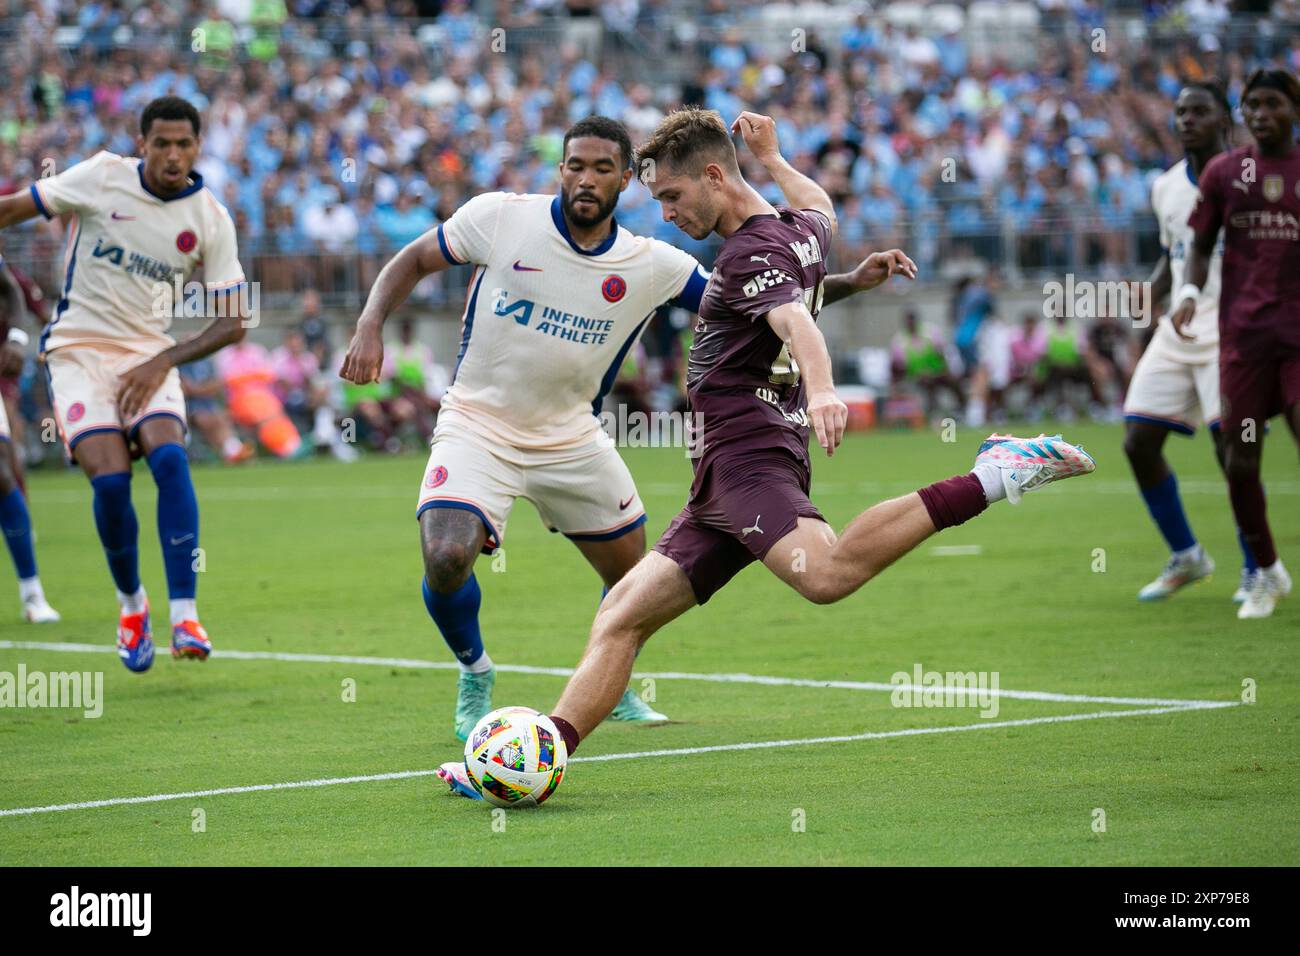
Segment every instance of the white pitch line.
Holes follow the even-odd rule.
[[[931,688],[921,685],[879,682],[809,679],[756,675],[744,673],[635,672],[632,677],[662,680],[688,680],[717,683],[731,683],[849,690],[858,691],[943,693],[945,697],[983,695],[989,697],[1067,703],[1095,703],[1138,706],[1166,706],[1190,709],[1199,708],[1211,709],[1236,703],[1210,700],[1101,696],[993,688]],[[342,664],[445,670],[460,670],[457,663],[416,659],[281,652],[259,652],[218,649],[212,655],[214,659]],[[0,650],[19,649],[77,653],[115,653],[115,646],[94,644],[50,642],[0,641]],[[496,669],[501,672],[564,677],[572,676],[573,668],[496,664]]]
[[[1120,711],[1107,711],[925,728],[867,732],[861,734],[727,744],[720,745],[574,757],[571,762],[594,762],[694,755],[698,754],[861,741],[913,736],[996,729],[1107,718],[1165,714],[1203,709],[1180,706]],[[347,777],[326,778],[292,782],[229,787],[165,794],[116,798],[24,808],[0,809],[0,817],[21,816],[67,811],[257,792],[313,788],[336,785],[405,779],[434,775],[435,770],[416,770]],[[1237,702],[1219,702],[1218,707],[1238,706]]]
[[[983,549],[982,545],[975,544],[972,545],[933,546],[929,549],[929,553],[936,556],[977,556],[983,553]]]

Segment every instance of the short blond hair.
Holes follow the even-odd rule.
[[[729,172],[740,175],[736,154],[729,130],[718,111],[691,106],[674,110],[663,119],[648,140],[636,149],[636,167],[644,170],[646,161],[668,165],[673,171],[697,177],[708,163],[716,162]]]

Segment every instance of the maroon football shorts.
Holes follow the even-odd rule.
[[[702,465],[707,469],[698,494],[672,521],[653,549],[676,562],[688,577],[698,602],[703,604],[749,563],[763,559],[773,545],[796,527],[799,516],[825,520],[809,499],[810,470],[788,452],[777,449],[752,451]]]
[[[1223,353],[1220,365],[1220,385],[1222,408],[1222,427],[1226,434],[1241,435],[1244,421],[1253,420],[1261,437],[1264,423],[1273,416],[1284,412],[1300,400],[1300,352],[1282,352],[1263,361],[1248,361],[1236,356]]]

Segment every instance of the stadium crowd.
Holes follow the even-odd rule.
[[[309,313],[280,349],[307,349],[319,366],[310,376],[288,359],[252,356],[279,376],[267,387],[302,431],[330,445],[319,409],[361,419],[379,447],[392,447],[397,431],[428,426],[449,356],[427,361],[419,388],[406,385],[398,368],[383,395],[354,394],[322,385],[340,334],[310,320],[321,305],[355,308],[386,258],[481,190],[548,191],[567,125],[594,112],[623,119],[636,142],[679,102],[700,102],[730,118],[746,108],[776,116],[784,152],[830,191],[839,208],[838,266],[881,248],[904,247],[927,276],[950,283],[986,264],[1017,281],[1066,272],[1137,279],[1158,253],[1148,199],[1151,179],[1182,156],[1171,123],[1171,100],[1183,79],[1220,78],[1234,107],[1249,69],[1267,62],[1300,70],[1300,3],[1256,4],[1215,0],[1106,4],[1098,0],[1051,0],[1005,5],[1033,15],[1017,42],[991,43],[974,28],[981,3],[935,5],[933,17],[919,3],[801,4],[779,21],[763,19],[766,3],[725,0],[529,0],[525,2],[282,0],[90,0],[0,0],[0,42],[9,95],[0,100],[0,194],[103,150],[132,154],[140,108],[153,97],[173,92],[195,102],[204,116],[202,176],[235,217],[242,260],[269,304]],[[5,258],[54,295],[60,275],[59,231],[41,223],[9,234]],[[693,241],[664,221],[647,191],[634,184],[618,206],[620,224],[683,246],[708,265],[715,245]],[[670,383],[679,373],[682,330],[663,318],[644,345]],[[444,276],[425,280],[412,298],[428,308],[459,307],[460,283]],[[969,380],[977,367],[953,340],[940,379]],[[1071,330],[1079,362],[1098,375],[1094,330]],[[230,407],[253,403],[218,365],[199,373],[223,378]],[[1047,366],[1023,344],[1013,377]],[[742,151],[746,175],[775,200],[780,195]],[[1113,387],[1092,380],[1092,407],[1114,406]],[[1054,332],[1003,316],[1036,342]],[[1061,377],[1043,371],[1043,388]],[[235,459],[233,443],[213,434]]]

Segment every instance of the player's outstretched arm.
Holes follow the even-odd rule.
[[[791,166],[780,154],[775,124],[771,117],[744,110],[731,126],[733,134],[739,132],[749,149],[762,164],[781,189],[789,204],[794,208],[818,210],[829,219],[832,237],[837,233],[837,220],[830,197],[817,183]]]
[[[876,287],[894,275],[901,275],[914,280],[917,276],[917,264],[898,248],[870,254],[851,272],[827,275],[823,281],[823,303],[828,304],[838,301],[858,292],[864,292]]]
[[[12,194],[0,197],[0,229],[4,229],[35,217],[40,214],[30,189],[25,189]]]
[[[1213,230],[1196,230],[1188,252],[1184,276],[1184,285],[1174,293],[1174,310],[1171,314],[1171,323],[1177,336],[1189,342],[1195,338],[1183,332],[1194,316],[1197,299],[1208,278],[1210,260],[1219,230],[1216,226]]]
[[[786,344],[799,369],[807,390],[808,400],[807,412],[820,445],[830,457],[842,440],[847,422],[847,407],[836,395],[833,384],[830,358],[824,338],[811,315],[802,302],[794,302],[774,308],[765,318],[773,330]]]
[[[192,361],[206,357],[231,344],[241,341],[247,335],[244,317],[238,314],[216,318],[198,334],[177,344],[129,370],[121,376],[118,392],[118,400],[121,411],[128,418],[143,410],[146,404],[162,385],[171,369]]]
[[[404,302],[421,279],[430,274],[448,269],[452,265],[442,253],[437,230],[429,231],[403,248],[382,269],[370,291],[339,373],[343,379],[358,384],[378,381],[383,359],[383,326],[390,313]]]

